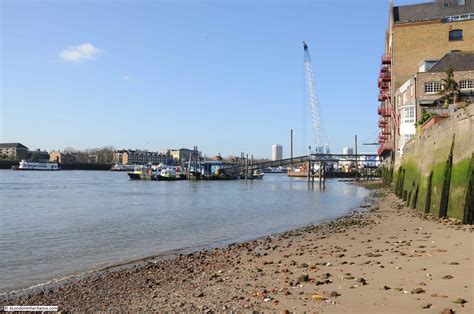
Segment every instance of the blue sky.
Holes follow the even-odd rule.
[[[271,144],[278,143],[284,145],[284,155],[288,156],[289,130],[294,129],[295,155],[306,153],[313,140],[309,105],[304,95],[303,56],[302,40],[309,44],[328,144],[333,152],[340,152],[344,146],[352,146],[354,134],[358,134],[360,141],[376,141],[377,127],[377,78],[388,18],[388,0],[333,1],[22,1],[2,0],[1,5],[1,116],[0,141],[5,142],[21,142],[31,148],[60,149],[69,146],[80,149],[112,145],[118,148],[137,148],[156,150],[197,145],[207,154],[238,155],[243,151],[258,157],[271,157]],[[375,151],[376,147],[365,146],[360,150]],[[396,5],[418,1],[395,1]]]

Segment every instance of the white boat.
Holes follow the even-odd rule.
[[[251,178],[254,179],[263,179],[264,174],[260,169],[256,169],[252,175]]]
[[[15,169],[20,170],[32,170],[51,171],[55,171],[60,170],[60,169],[57,163],[43,162],[32,162],[23,160],[19,162],[19,166]]]
[[[118,164],[114,164],[111,169],[111,171],[133,171],[135,169],[136,165],[128,165]]]

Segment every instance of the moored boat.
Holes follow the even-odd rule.
[[[129,172],[127,173],[130,179],[133,180],[156,180],[156,174],[151,167],[145,168],[147,167],[141,166],[136,166],[133,172]]]
[[[28,170],[47,171],[55,171],[60,170],[60,169],[57,163],[45,162],[33,162],[22,160],[20,162],[18,167],[13,168],[11,169],[18,170]]]
[[[156,180],[161,181],[175,181],[184,179],[181,177],[183,176],[178,175],[176,169],[172,168],[163,168],[156,177]]]
[[[113,171],[133,171],[135,169],[136,165],[128,165],[118,164],[114,164],[111,168],[110,170]]]
[[[252,175],[252,177],[251,175],[252,179],[263,179],[264,174],[260,169],[256,169]]]

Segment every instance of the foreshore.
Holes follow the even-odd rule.
[[[131,267],[117,267],[40,289],[0,296],[1,309],[5,305],[57,305],[60,311],[157,311],[196,312],[247,311],[253,310],[269,312],[353,312],[378,313],[382,312],[427,313],[474,313],[474,262],[473,257],[474,227],[462,225],[453,220],[442,220],[409,209],[387,189],[375,189],[372,200],[350,215],[328,222],[226,247],[184,255],[168,260],[149,260]]]

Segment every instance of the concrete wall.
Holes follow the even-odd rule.
[[[472,187],[474,179],[474,104],[456,111],[454,115],[446,119],[417,135],[415,139],[406,144],[401,165],[393,175],[393,187],[397,195],[406,201],[408,205],[421,211],[432,213],[441,217],[452,217],[463,221],[472,223],[474,207],[472,193]]]

